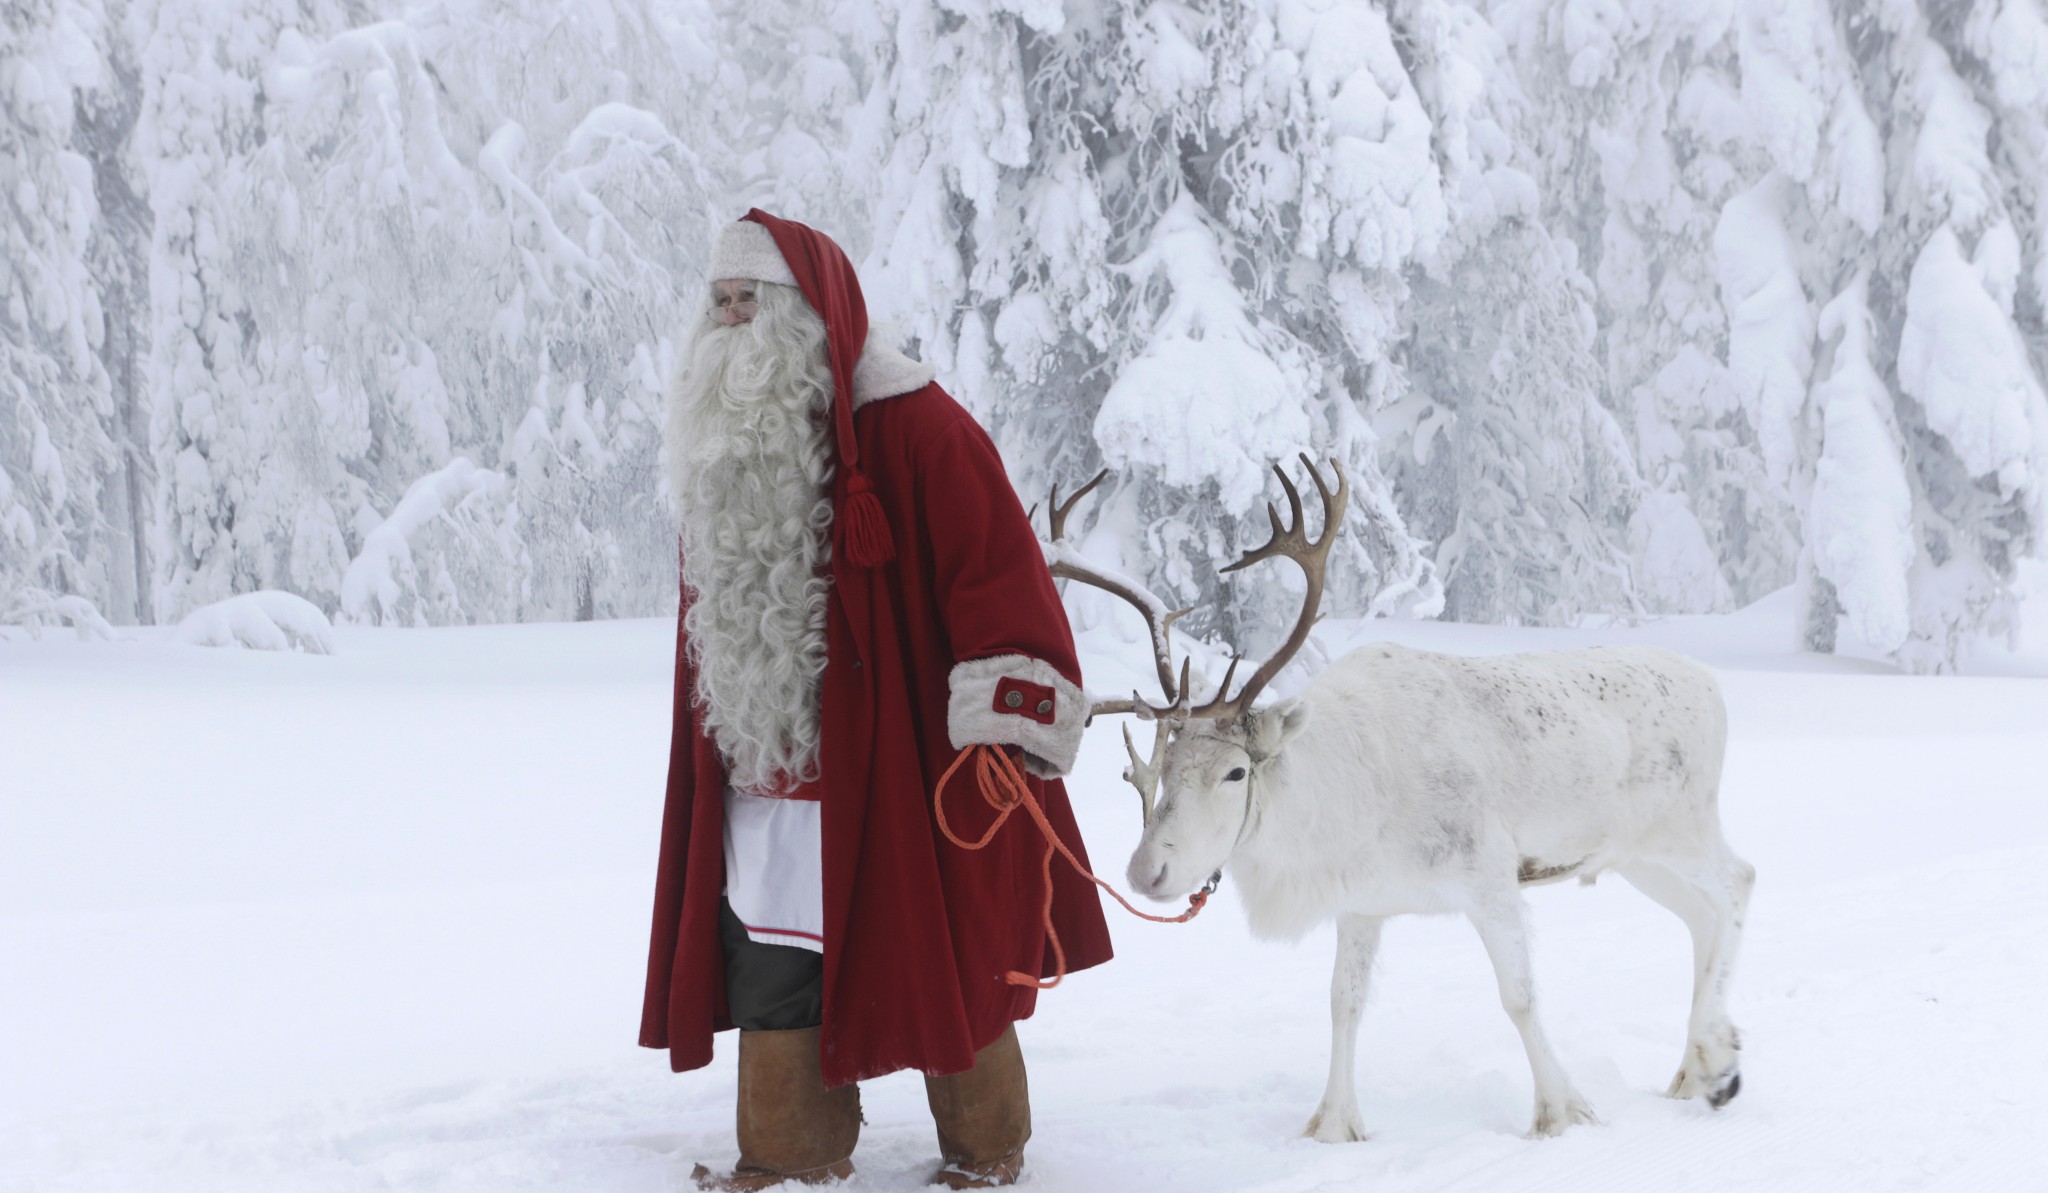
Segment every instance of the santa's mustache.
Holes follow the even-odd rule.
[[[749,388],[765,379],[750,375],[727,377],[737,366],[749,374],[766,369],[773,359],[772,349],[766,337],[750,323],[727,325],[712,323],[699,331],[691,347],[686,373],[702,384],[708,398],[733,388]],[[729,380],[732,384],[715,384],[720,380]]]
[[[753,404],[769,393],[806,381],[824,365],[823,325],[805,309],[779,312],[772,316],[765,308],[754,320],[730,325],[708,323],[691,344],[683,371],[683,388],[699,401],[714,401],[735,409]]]

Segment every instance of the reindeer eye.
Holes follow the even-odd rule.
[[[1244,768],[1233,768],[1225,777],[1225,782],[1233,782],[1242,781],[1246,776],[1246,772]]]

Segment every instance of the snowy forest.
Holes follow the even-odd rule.
[[[680,0],[7,0],[0,43],[0,624],[164,624],[235,594],[285,589],[347,624],[428,625],[672,614],[678,571],[661,459],[665,385],[701,303],[714,231],[754,204],[830,231],[859,265],[871,312],[992,430],[1027,504],[1109,467],[1114,478],[1084,510],[1081,548],[1206,611],[1187,625],[1258,641],[1281,578],[1224,582],[1216,567],[1264,538],[1273,464],[1302,452],[1343,462],[1356,504],[1331,572],[1330,614],[1532,625],[1729,610],[1796,585],[1791,641],[1941,671],[1970,643],[2016,635],[2022,565],[2048,547],[2048,4],[2041,0]]]

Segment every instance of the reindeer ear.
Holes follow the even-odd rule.
[[[1252,753],[1261,758],[1271,757],[1279,752],[1282,746],[1307,724],[1310,714],[1307,704],[1298,698],[1279,703],[1256,714],[1253,722],[1251,737]]]

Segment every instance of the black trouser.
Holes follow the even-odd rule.
[[[822,955],[805,948],[755,942],[723,897],[720,909],[720,935],[725,965],[729,1013],[734,1025],[744,1031],[781,1031],[816,1027],[822,1024]]]

